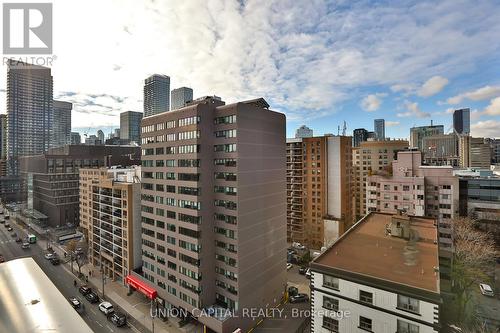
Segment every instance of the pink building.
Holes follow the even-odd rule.
[[[392,165],[392,173],[379,171],[373,174],[367,178],[367,213],[374,212],[395,213],[399,210],[405,210],[408,215],[419,216],[424,216],[436,218],[439,224],[440,246],[445,249],[450,249],[451,243],[449,228],[450,219],[458,215],[459,189],[458,178],[453,175],[453,166],[422,166],[422,155],[420,151],[401,151]]]

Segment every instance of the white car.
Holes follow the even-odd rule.
[[[286,268],[288,270],[289,270],[294,266],[290,263],[287,263]]]
[[[44,256],[45,259],[50,260],[55,257],[54,253],[46,253]]]
[[[483,295],[493,297],[494,295],[493,289],[487,284],[481,283],[479,286],[480,290]]]
[[[106,315],[108,315],[114,312],[113,305],[110,303],[105,301],[99,304],[99,310]]]
[[[308,268],[305,273],[306,278],[309,279],[311,278],[311,273],[310,268]]]

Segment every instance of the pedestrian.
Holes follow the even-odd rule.
[[[88,284],[88,274],[86,277],[86,281]]]
[[[76,288],[77,284],[76,280],[74,280],[74,281],[74,285]]]
[[[92,271],[89,271],[89,275],[91,278],[92,275]]]

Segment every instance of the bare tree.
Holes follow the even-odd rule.
[[[71,240],[66,244],[66,249],[70,255],[71,264],[71,268],[73,271],[73,261],[75,262],[78,268],[79,276],[82,276],[81,270],[82,266],[88,261],[88,246],[86,242],[79,242],[75,240]]]
[[[472,298],[473,285],[489,279],[487,272],[493,268],[492,264],[495,257],[495,246],[491,234],[481,231],[476,228],[476,221],[468,217],[455,218],[452,222],[452,236],[454,249],[451,276],[453,285],[452,290],[456,297],[455,302],[455,308],[456,320],[466,325],[470,325],[472,319],[470,315],[473,311],[466,311]]]

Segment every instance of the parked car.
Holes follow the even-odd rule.
[[[286,269],[289,270],[294,266],[290,263],[287,263],[286,265]]]
[[[13,228],[12,227],[8,227],[7,230],[7,231],[11,232],[9,231],[13,231]]]
[[[85,295],[85,297],[89,302],[93,304],[99,302],[99,298],[97,294],[95,292],[91,291]]]
[[[306,272],[308,268],[309,267],[303,266],[299,268],[299,274],[304,275],[305,275]]]
[[[291,287],[288,287],[288,293],[289,297],[290,297],[294,296],[298,294],[298,288],[293,286],[289,286]]]
[[[118,327],[124,326],[126,323],[126,318],[125,314],[117,312],[115,312],[111,314],[109,318],[114,325]]]
[[[305,273],[306,278],[310,279],[311,277],[311,273],[310,268],[307,268],[306,272]]]
[[[80,285],[79,292],[84,296],[88,294],[88,293],[92,292],[91,288],[86,285],[82,285],[81,287]]]
[[[114,312],[114,309],[112,304],[108,302],[105,301],[99,304],[99,310],[106,315],[109,315]]]
[[[4,226],[5,228],[9,228],[10,226],[10,224],[9,223],[5,223]]]
[[[0,263],[6,262],[5,261],[5,260],[3,256],[3,255],[0,254]]]
[[[59,265],[60,263],[60,259],[57,257],[55,257],[51,259],[50,260],[52,264],[52,265],[56,266],[54,265]]]
[[[12,238],[17,238],[17,233],[16,232],[12,232],[11,235]]]
[[[493,297],[494,295],[493,289],[487,284],[481,283],[479,286],[480,290],[483,295]]]
[[[2,218],[0,221],[0,224],[4,224],[5,222],[4,218],[3,220]]]
[[[50,260],[54,258],[55,258],[55,254],[53,253],[52,253],[48,252],[50,253],[46,253],[44,256],[45,259]]]
[[[308,300],[308,295],[303,293],[300,293],[296,295],[290,297],[290,303],[298,303],[307,302]]]
[[[74,309],[78,309],[82,306],[80,301],[75,297],[72,296],[68,298],[68,299],[70,303]]]
[[[30,244],[26,242],[25,241],[22,245],[22,249],[29,249],[30,248]]]
[[[16,243],[21,243],[22,241],[23,240],[19,237],[16,238]]]

